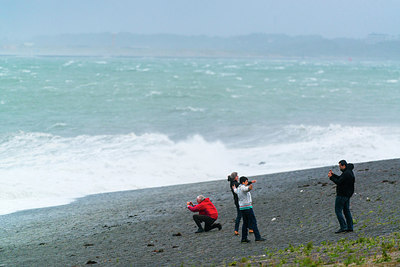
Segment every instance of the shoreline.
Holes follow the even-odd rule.
[[[400,200],[398,196],[400,180],[400,159],[392,159],[360,163],[355,163],[356,189],[351,201],[351,210],[356,221],[354,233],[344,235],[335,235],[338,225],[334,211],[335,186],[326,176],[331,167],[338,174],[338,166],[332,166],[263,175],[250,176],[258,180],[252,193],[255,213],[261,234],[267,241],[259,243],[254,242],[254,237],[250,236],[252,242],[248,244],[240,244],[240,237],[233,235],[233,228],[236,212],[228,182],[224,180],[213,181],[90,195],[79,199],[67,205],[21,211],[0,216],[0,266],[40,265],[63,266],[84,266],[90,261],[96,262],[98,266],[149,266],[214,264],[219,265],[251,255],[265,255],[265,249],[283,249],[289,244],[296,245],[305,244],[311,241],[316,244],[326,241],[337,241],[343,237],[355,239],[362,235],[372,237],[391,233],[400,230]],[[193,213],[187,210],[185,203],[189,200],[193,201],[199,193],[209,197],[218,209],[219,215],[217,222],[222,223],[222,231],[213,230],[202,234],[194,234],[197,228],[192,219]]]
[[[69,205],[84,198],[97,195],[109,194],[135,191],[140,190],[155,189],[181,185],[184,186],[188,185],[201,184],[211,182],[226,181],[226,178],[221,178],[223,179],[210,180],[199,182],[194,182],[192,181],[187,183],[163,185],[159,186],[155,186],[133,189],[122,190],[117,191],[113,191],[97,193],[90,193],[86,195],[80,196],[74,198],[56,199],[61,204],[43,204],[35,207],[18,209],[8,212],[4,213],[0,213],[0,217],[5,216],[16,213],[22,212],[26,212],[32,210],[38,210],[42,209],[58,207],[62,206]],[[270,175],[279,175],[279,174],[283,175],[287,173],[318,169],[324,168],[327,166],[318,166],[316,167],[311,167],[307,168],[307,167],[299,169],[289,170],[280,171],[269,173],[249,175],[248,177],[262,177]],[[356,164],[372,162],[377,162],[382,161],[393,160],[395,159],[382,159],[378,160],[373,160],[364,162],[354,163]],[[330,167],[335,169],[336,165]]]

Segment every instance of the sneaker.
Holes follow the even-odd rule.
[[[251,241],[248,239],[243,239],[242,238],[241,243],[248,243]]]
[[[200,228],[194,233],[200,233],[204,232],[204,229]]]
[[[235,236],[236,235],[239,235],[239,232],[238,231],[234,231]]]
[[[262,238],[254,240],[257,242],[261,242],[267,240],[265,238]]]
[[[347,230],[345,231],[347,232],[353,232],[353,229],[349,229]]]
[[[222,225],[219,223],[216,224],[216,225],[219,231],[220,230],[222,229]]]
[[[249,229],[249,233],[253,233],[255,232],[251,229]]]
[[[334,233],[337,234],[338,234],[346,232],[346,230],[340,229]]]

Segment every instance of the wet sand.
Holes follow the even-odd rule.
[[[336,241],[342,238],[356,239],[361,236],[379,236],[400,230],[400,159],[387,160],[355,164],[356,192],[351,201],[351,211],[356,222],[354,233],[333,234],[339,227],[334,211],[335,185],[326,177],[330,168],[336,173],[340,173],[336,165],[320,168],[251,177],[257,180],[252,195],[254,202],[253,207],[261,234],[267,241],[254,243],[254,236],[250,234],[251,244],[240,244],[240,237],[233,234],[236,211],[227,179],[217,181],[94,195],[82,198],[68,205],[18,212],[0,217],[0,266],[86,266],[90,264],[97,266],[151,266],[224,265],[244,257],[265,254],[265,249],[284,249],[290,244],[295,245],[305,244],[311,241],[316,244],[326,241]],[[186,208],[186,201],[194,201],[199,194],[209,197],[218,209],[219,217],[217,221],[222,224],[222,231],[215,229],[207,233],[195,234],[197,228],[192,218],[193,213]]]

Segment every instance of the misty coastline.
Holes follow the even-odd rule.
[[[0,55],[31,56],[115,56],[174,57],[257,57],[276,59],[305,58],[339,58],[348,60],[357,59],[379,59],[396,60],[400,59],[400,36],[394,36],[382,34],[371,34],[361,39],[341,38],[329,39],[316,35],[310,35],[290,36],[282,34],[254,34],[225,37],[198,35],[191,36],[167,34],[153,34],[145,35],[126,33],[98,33],[94,34],[70,34],[39,36],[24,40],[14,40],[0,39]]]

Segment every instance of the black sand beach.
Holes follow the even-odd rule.
[[[91,264],[98,266],[138,266],[223,265],[247,256],[265,254],[265,249],[280,249],[310,242],[318,244],[324,241],[336,241],[342,238],[356,239],[360,236],[378,236],[400,231],[400,159],[355,164],[356,192],[351,201],[351,209],[356,222],[354,233],[333,234],[339,227],[334,213],[335,185],[326,177],[330,168],[339,173],[337,166],[250,177],[258,180],[252,193],[254,204],[254,210],[262,236],[266,238],[266,242],[254,242],[254,237],[250,234],[251,244],[240,244],[240,237],[233,234],[234,220],[236,213],[228,182],[224,179],[218,181],[95,195],[86,197],[64,206],[24,211],[8,215],[0,216],[0,266],[84,266]],[[197,228],[192,219],[193,213],[186,208],[186,201],[195,201],[195,197],[200,194],[209,197],[219,211],[219,221],[223,227],[221,231],[215,230],[200,234],[194,234]]]

